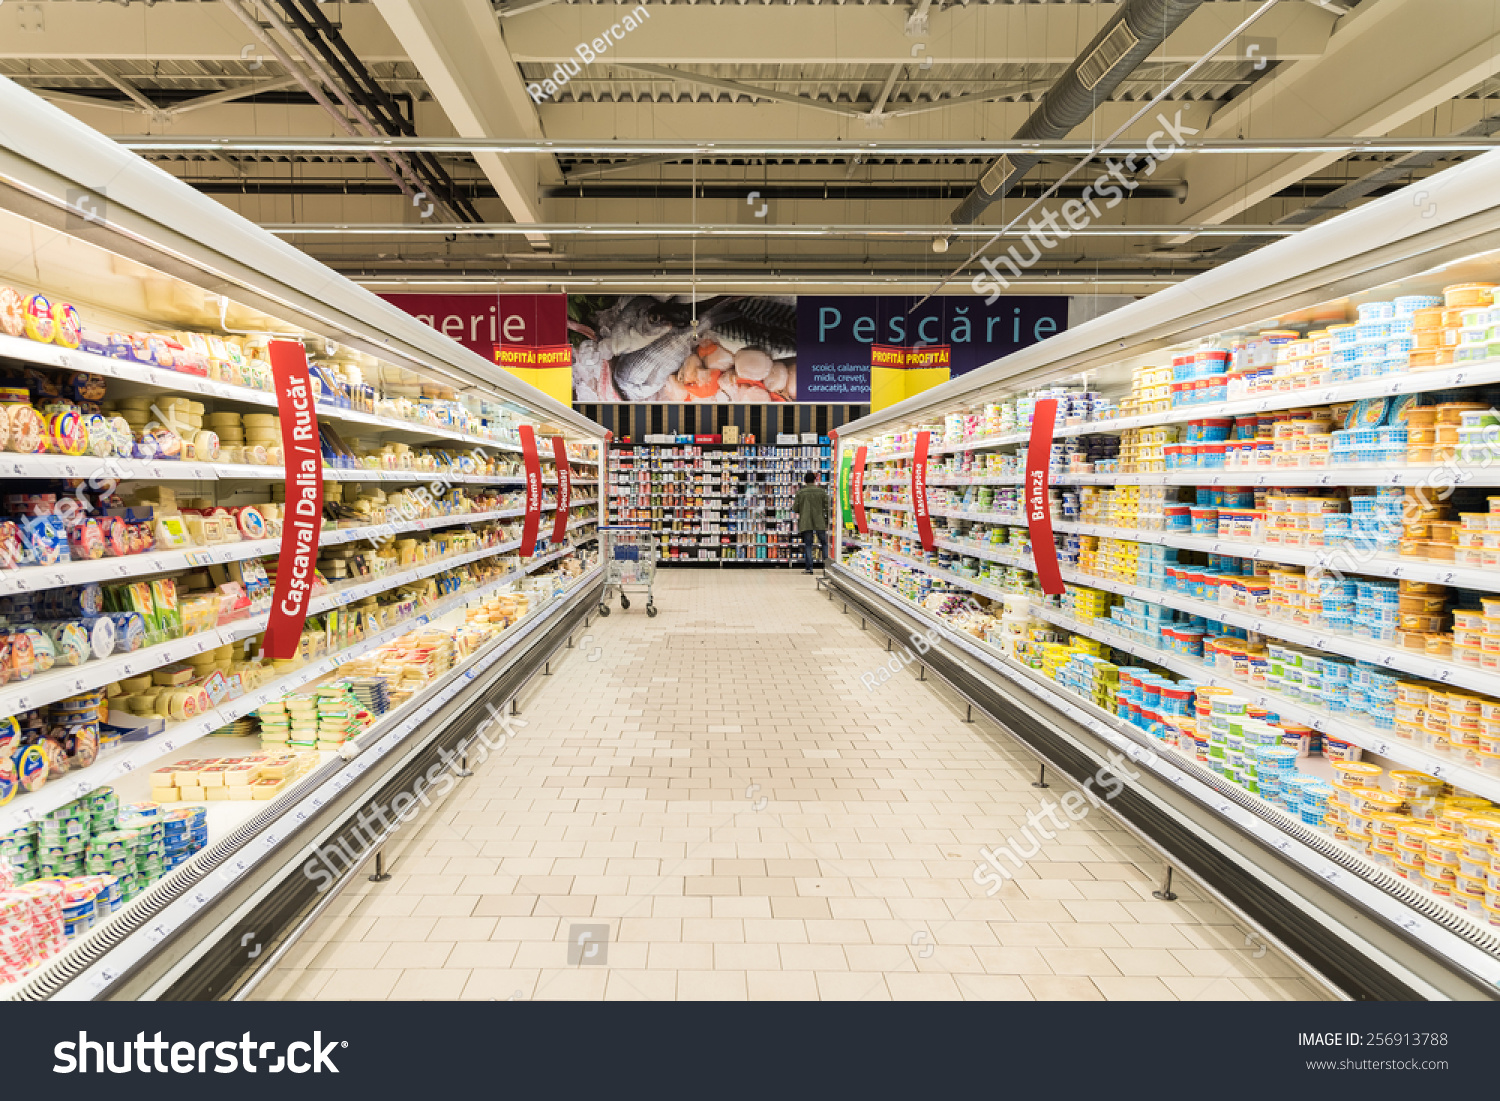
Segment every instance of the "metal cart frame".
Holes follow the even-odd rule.
[[[603,541],[603,552],[606,574],[598,608],[600,616],[608,616],[611,611],[609,604],[611,592],[619,592],[621,609],[630,608],[628,593],[645,593],[647,617],[655,617],[657,613],[653,591],[658,559],[658,538],[647,526],[617,525],[599,527],[598,531]]]

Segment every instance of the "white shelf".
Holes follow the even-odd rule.
[[[0,357],[76,371],[82,371],[153,387],[180,394],[189,394],[273,408],[277,405],[274,393],[216,381],[188,374],[0,334]],[[316,411],[319,420],[353,424],[409,433],[436,440],[448,440],[520,453],[520,443],[473,435],[442,426],[340,408],[327,403],[318,403]]]
[[[1065,582],[1115,593],[1172,608],[1327,653],[1339,655],[1437,682],[1493,695],[1496,687],[1496,674],[1480,669],[1437,660],[1421,654],[1346,635],[1303,628],[1282,620],[1230,608],[1165,591],[1143,587],[1062,567],[1060,573]],[[885,554],[951,584],[992,597],[1001,591],[878,546],[873,551]],[[959,553],[1031,570],[1035,568],[1031,557],[1005,553],[989,548],[972,548],[945,541],[939,545]],[[887,533],[914,540],[917,533],[887,528]]]
[[[1304,548],[1251,542],[1223,537],[1190,536],[1181,533],[1126,528],[1066,521],[1054,521],[1053,528],[1058,532],[1104,537],[1263,561],[1318,567],[1335,567],[1346,573],[1429,582],[1489,592],[1500,591],[1500,575],[1496,571],[1394,555],[1361,556],[1353,548],[1339,547]]]
[[[187,657],[258,634],[266,628],[268,616],[265,612],[198,634],[71,667],[57,667],[44,674],[0,688],[0,717],[9,716],[182,660]],[[312,600],[307,614],[311,616],[480,560],[514,551],[521,545],[518,540],[428,562],[391,574],[319,592]],[[556,552],[534,561],[531,568],[561,555]]]
[[[271,702],[333,672],[345,664],[507,585],[574,550],[571,544],[528,562],[521,568],[472,589],[450,595],[397,624],[337,652],[310,663],[258,689],[221,704],[207,714],[190,721],[173,724],[156,736],[136,742],[124,742],[102,754],[93,766],[49,782],[36,792],[19,794],[0,813],[0,834],[12,830],[123,776],[139,770]]]
[[[1452,757],[1417,747],[1396,735],[1314,705],[1292,699],[1223,674],[1197,659],[1150,647],[1103,620],[1081,621],[1034,599],[1031,604],[1032,614],[1073,632],[1102,641],[1197,682],[1227,687],[1251,700],[1253,705],[1274,711],[1286,719],[1356,744],[1366,751],[1449,782],[1472,793],[1500,802],[1500,768],[1491,771],[1467,765]]]
[[[1371,378],[1248,397],[1206,405],[1184,407],[1054,428],[1053,438],[1121,432],[1133,428],[1148,427],[1322,405],[1480,385],[1500,382],[1500,360],[1490,359],[1447,368]],[[929,454],[950,454],[1012,446],[1029,442],[1030,432],[1017,432],[953,443],[932,441]],[[867,463],[901,461],[914,457],[912,451],[867,456]]]

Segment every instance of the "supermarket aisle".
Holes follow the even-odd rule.
[[[816,999],[1296,999],[1318,997],[1315,988],[1184,883],[1177,904],[1150,899],[1158,862],[1096,812],[1045,847],[991,898],[972,879],[980,850],[1017,833],[1047,793],[1032,789],[1033,765],[1004,735],[963,723],[950,705],[906,670],[870,691],[859,676],[887,659],[883,644],[797,573],[664,570],[657,580],[661,616],[649,621],[638,606],[593,624],[588,639],[522,703],[526,729],[412,830],[396,851],[391,880],[343,897],[257,992],[259,998],[382,999]]]

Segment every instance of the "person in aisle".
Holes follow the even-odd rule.
[[[803,543],[804,551],[805,573],[813,574],[813,545],[815,538],[820,551],[820,562],[826,561],[828,553],[827,533],[828,529],[829,501],[825,488],[817,482],[817,475],[809,471],[804,477],[804,484],[794,497],[793,507],[797,517],[799,534]]]

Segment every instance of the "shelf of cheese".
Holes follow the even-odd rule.
[[[269,616],[263,612],[206,631],[73,666],[61,667],[0,688],[0,717],[9,716],[121,680],[263,632]],[[317,590],[307,613],[312,616],[472,563],[512,552],[520,547],[519,539],[501,544],[427,561],[410,568],[378,576],[372,580]],[[579,526],[595,522],[590,518],[577,522]]]
[[[0,596],[66,586],[159,574],[279,554],[279,538],[241,541],[210,546],[83,561],[70,561],[51,566],[28,566],[0,570]],[[363,526],[324,529],[320,537],[320,548],[356,542],[378,542],[404,533],[436,530],[441,528],[523,517],[526,511],[522,508],[453,514]],[[571,510],[599,504],[597,498],[572,501]],[[555,511],[556,503],[543,503],[542,511]]]
[[[0,359],[8,359],[129,382],[178,394],[188,394],[274,409],[277,405],[275,393],[166,368],[162,368],[0,333]],[[380,415],[321,401],[317,405],[318,419],[362,426],[434,440],[443,440],[516,452],[522,450],[518,438],[464,432],[438,423]]]
[[[1431,658],[1422,653],[1391,647],[1343,633],[1300,626],[1271,616],[1197,599],[1175,592],[1143,586],[1063,567],[1060,574],[1067,580],[1168,607],[1326,652],[1336,652],[1439,682],[1486,692],[1496,689],[1496,672]],[[1024,555],[986,545],[943,540],[939,545],[949,552],[1031,570],[1032,560],[1029,551]],[[913,563],[963,587],[973,587],[971,580],[913,559]],[[885,534],[911,541],[920,539],[915,529],[884,528]],[[878,507],[873,501],[867,507]]]
[[[1500,360],[1482,360],[1465,365],[1398,375],[1354,380],[1330,386],[1307,387],[1273,394],[1249,396],[1219,403],[1159,409],[1153,412],[1096,419],[1068,418],[1054,428],[1053,438],[1063,438],[1136,429],[1289,410],[1317,404],[1332,404],[1500,383]],[[1023,445],[1029,440],[1028,432],[1010,431],[959,440],[933,439],[928,453],[938,455]],[[911,450],[881,453],[871,450],[867,463],[909,460],[914,456]]]
[[[190,720],[172,723],[163,731],[141,741],[123,742],[102,751],[94,764],[43,784],[37,791],[18,793],[9,804],[0,808],[0,833],[19,827],[60,806],[146,766],[163,755],[179,750],[255,711],[259,707],[338,670],[352,660],[382,647],[419,626],[433,622],[479,599],[504,590],[526,576],[572,553],[576,548],[570,544],[548,552],[487,583],[443,598],[389,627],[339,651],[301,665],[293,671],[216,703],[209,711]],[[213,640],[192,638],[155,647],[151,659],[144,658],[146,651],[124,656],[138,660],[117,662],[113,675],[86,688],[112,684],[257,632],[234,623]],[[515,547],[492,549],[491,554]],[[165,660],[156,660],[162,654],[172,655]]]

